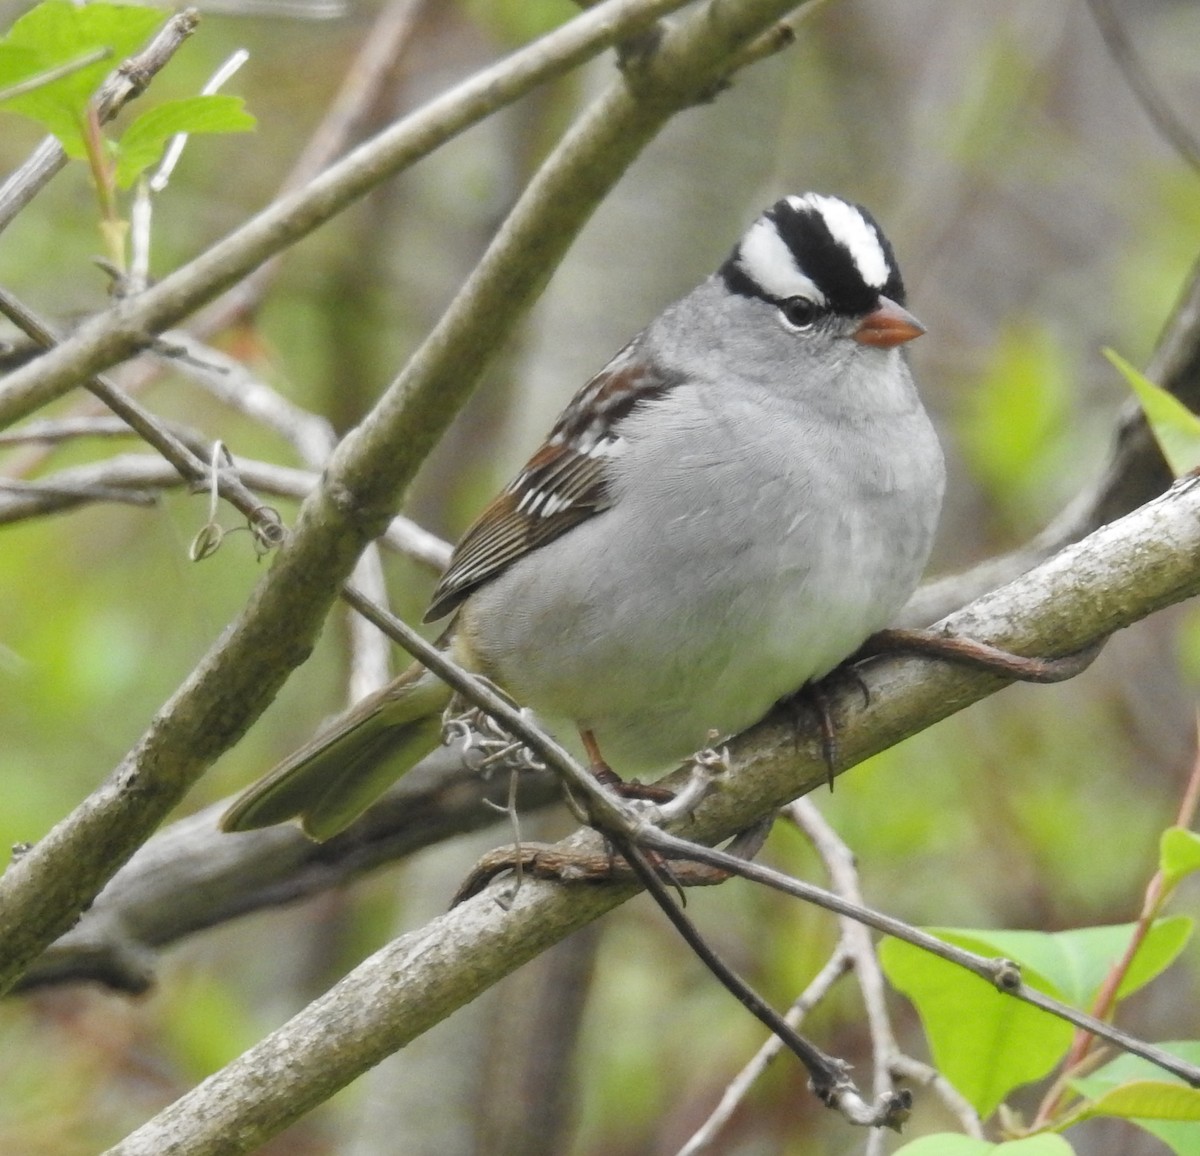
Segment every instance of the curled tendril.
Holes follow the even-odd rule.
[[[546,767],[524,744],[516,740],[487,714],[476,708],[460,711],[457,704],[452,704],[443,721],[443,739],[446,744],[461,744],[463,757],[474,770],[487,774],[500,770],[517,771],[543,771]]]
[[[208,519],[194,537],[189,547],[189,559],[195,563],[211,556],[220,548],[227,533],[248,530],[252,535],[256,553],[259,559],[281,544],[287,535],[281,514],[274,507],[266,505],[256,506],[246,526],[227,531],[217,521],[220,498],[219,477],[222,468],[235,466],[232,456],[223,441],[217,440],[212,447],[208,484],[209,500]]]

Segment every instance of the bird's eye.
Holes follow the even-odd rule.
[[[817,303],[810,298],[802,296],[795,296],[780,302],[779,309],[784,319],[791,326],[797,329],[804,329],[810,327],[818,317],[820,309]]]

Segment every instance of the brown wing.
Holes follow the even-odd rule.
[[[517,560],[609,506],[609,465],[625,448],[616,426],[638,403],[661,394],[670,384],[666,374],[636,359],[636,338],[599,374],[586,384],[560,417],[545,444],[517,476],[468,529],[456,547],[447,570],[436,589],[424,621],[432,621],[454,610],[473,590],[493,578]]]
[[[514,482],[484,510],[457,545],[448,568],[435,591],[424,621],[432,621],[454,610],[475,588],[492,578],[518,558],[544,544],[607,506],[607,487],[603,470],[605,460],[577,454],[565,447],[546,447],[534,457]],[[538,476],[544,476],[551,489],[538,488]]]

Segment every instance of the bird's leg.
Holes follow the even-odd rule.
[[[626,781],[620,778],[603,757],[593,732],[589,728],[578,731],[589,762],[589,771],[598,782],[623,798],[646,800],[659,803],[668,802],[674,797],[674,792],[668,789],[640,783],[636,780]]]

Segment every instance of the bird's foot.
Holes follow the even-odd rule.
[[[826,768],[827,784],[832,792],[840,760],[837,725],[833,713],[831,683],[848,677],[861,691],[865,704],[869,704],[869,693],[862,679],[850,665],[844,663],[822,679],[805,685],[777,704],[790,716],[799,743],[799,736],[807,722],[807,712],[815,713],[819,731],[822,759]]]
[[[882,654],[908,653],[937,658],[965,665],[1016,680],[1040,683],[1055,683],[1074,677],[1088,667],[1103,647],[1108,638],[1102,639],[1078,651],[1050,658],[1021,656],[969,637],[928,629],[887,629],[872,635],[847,663],[852,666]]]
[[[454,906],[478,894],[499,877],[512,873],[527,877],[560,882],[594,884],[635,882],[637,877],[627,862],[610,851],[588,852],[558,844],[521,842],[497,848],[483,856],[460,886],[452,901]],[[665,860],[656,855],[652,861],[668,883],[677,888],[717,885],[730,877],[729,872],[705,864],[683,860]],[[774,819],[772,815],[735,836],[725,849],[741,858],[752,860],[764,844]],[[497,901],[506,907],[515,896],[511,888],[498,895]]]

